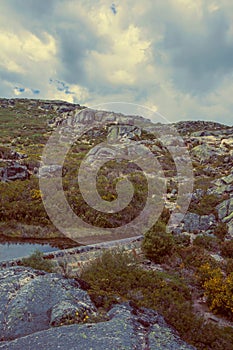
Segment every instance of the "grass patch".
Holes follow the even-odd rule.
[[[43,257],[43,253],[38,250],[36,250],[36,251],[29,256],[30,257],[24,258],[22,260],[22,265],[25,266],[30,267],[34,269],[41,270],[48,272],[53,272],[55,267],[55,265],[52,261],[48,260],[45,260]]]

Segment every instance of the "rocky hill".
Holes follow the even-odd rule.
[[[41,228],[46,223],[51,229],[50,235],[56,236],[60,234],[51,225],[40,200],[38,184],[38,173],[43,147],[54,129],[61,124],[65,130],[78,130],[82,127],[82,137],[70,151],[67,157],[63,168],[64,182],[71,185],[74,169],[88,151],[106,138],[110,139],[133,140],[138,144],[146,146],[155,156],[159,160],[168,183],[168,189],[165,201],[165,206],[170,212],[175,208],[179,182],[177,170],[177,165],[172,158],[171,149],[174,137],[163,139],[156,138],[154,134],[155,126],[157,133],[161,135],[164,125],[151,123],[148,119],[138,116],[127,116],[117,113],[91,110],[80,106],[61,101],[50,101],[19,99],[0,99],[1,142],[0,149],[0,179],[2,183],[2,190],[7,192],[2,199],[3,215],[1,232],[8,235],[7,223],[15,219],[16,227],[20,223],[24,228],[24,236],[30,236],[30,231],[26,225],[33,225],[37,227],[35,234],[39,237],[46,237],[50,234]],[[194,175],[194,187],[191,204],[183,221],[176,232],[203,233],[213,234],[215,230],[225,227],[227,233],[226,238],[230,238],[233,234],[233,220],[232,216],[233,200],[232,196],[233,184],[233,127],[211,122],[194,121],[190,122],[179,122],[172,125],[179,133],[184,141],[184,145],[188,150],[191,157]],[[25,212],[21,209],[17,211],[13,198],[17,190],[14,180],[25,180],[25,184],[16,182],[24,193],[24,198],[17,198],[25,208]],[[58,165],[54,165],[41,167],[41,176],[53,175],[60,170]],[[92,167],[103,154],[102,148],[95,147],[95,151],[90,152],[89,161]],[[108,192],[105,196],[115,198],[114,186],[108,183]],[[103,175],[112,181],[114,177],[114,170],[109,173]],[[106,160],[116,156],[105,149]],[[71,203],[74,193],[70,189],[67,193]],[[37,212],[36,218],[32,219],[35,208]],[[26,198],[34,203],[25,203]],[[74,211],[79,209],[72,203]],[[18,226],[18,235],[22,229]],[[94,216],[92,211],[89,216]]]
[[[62,238],[69,241],[50,219],[43,204],[39,180],[62,177],[62,191],[74,213],[95,227],[117,229],[114,239],[126,238],[130,231],[124,231],[123,226],[137,218],[144,209],[149,191],[146,180],[155,181],[154,194],[159,197],[161,190],[165,189],[159,205],[161,210],[158,222],[146,234],[140,250],[131,252],[138,259],[134,270],[134,262],[123,259],[122,264],[115,261],[108,263],[101,259],[91,265],[89,270],[81,272],[82,286],[74,274],[67,273],[64,261],[59,263],[63,266],[63,276],[20,267],[5,268],[0,271],[1,284],[0,293],[1,342],[0,349],[9,349],[54,348],[77,348],[76,343],[87,349],[111,348],[118,349],[190,349],[189,343],[199,349],[233,349],[233,334],[232,330],[233,310],[233,127],[212,122],[190,121],[169,124],[153,123],[142,116],[126,115],[114,112],[94,110],[62,101],[53,101],[18,99],[0,99],[0,235],[2,239],[37,239],[44,240]],[[77,171],[85,161],[87,174],[98,169],[97,189],[101,198],[110,205],[118,200],[117,179],[126,178],[133,184],[134,192],[131,202],[120,213],[106,212],[88,206],[77,184]],[[42,156],[46,144],[57,129],[56,137],[63,145],[72,144],[65,157],[64,164],[59,161],[59,153],[54,144],[51,161]],[[84,236],[79,242],[87,244],[105,241],[105,235]],[[53,205],[57,204],[61,190],[53,191]],[[137,236],[141,233],[136,224],[131,230],[130,235]],[[85,189],[87,196],[93,194],[90,182]],[[94,322],[84,322],[84,313]],[[156,159],[157,169],[155,174],[152,159]],[[144,173],[136,163],[146,165]],[[111,147],[101,144],[107,140]],[[147,210],[145,214],[153,215],[153,211]],[[99,168],[103,158],[107,162]],[[37,305],[43,293],[44,299]],[[179,336],[187,342],[180,341]],[[113,258],[108,256],[107,262]]]

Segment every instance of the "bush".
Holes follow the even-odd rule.
[[[225,269],[224,269],[227,275],[228,275],[233,272],[233,258],[228,258],[230,259],[226,259]]]
[[[228,232],[228,229],[226,223],[219,223],[217,227],[215,229],[214,234],[221,240],[223,240]]]
[[[197,246],[199,246],[205,248],[207,250],[213,251],[217,251],[219,247],[219,243],[218,238],[205,235],[197,235],[193,241],[193,244]]]
[[[221,255],[224,257],[229,258],[233,258],[233,239],[231,239],[231,240],[223,242],[221,245]]]
[[[133,254],[128,254],[122,250],[107,250],[99,257],[93,262],[87,265],[82,272],[81,278],[89,283],[92,287],[92,295],[94,298],[101,295],[106,297],[105,300],[106,301],[105,306],[110,305],[112,301],[112,297],[110,298],[111,300],[107,300],[113,290],[119,295],[117,296],[127,294],[128,292],[136,282],[135,281],[137,278],[137,263],[136,259]]]
[[[186,247],[190,246],[191,242],[190,236],[186,235],[182,234],[184,235],[179,234],[176,236],[174,236],[174,241],[176,246],[181,247]]]
[[[194,212],[199,215],[206,215],[213,214],[217,215],[216,209],[215,208],[221,201],[221,199],[217,196],[213,194],[207,195],[206,193],[201,199],[199,203],[192,206],[192,212]]]
[[[177,276],[173,274],[161,273],[154,271],[147,271],[141,268],[133,256],[122,251],[106,251],[102,256],[89,264],[82,273],[81,278],[86,281],[89,285],[88,291],[96,306],[109,307],[112,303],[129,300],[138,307],[146,307],[151,308],[161,313],[167,322],[176,329],[184,340],[202,350],[221,350],[232,349],[233,337],[232,329],[218,327],[218,325],[206,324],[203,318],[196,316],[192,308],[192,303],[188,286]]]
[[[205,263],[210,263],[211,265],[215,265],[216,263],[214,259],[212,258],[206,253],[204,248],[199,246],[189,246],[191,247],[180,248],[178,252],[182,260],[185,267],[190,269],[195,270]]]
[[[200,267],[198,278],[202,283],[205,293],[206,298],[207,296],[207,302],[211,310],[230,317],[233,318],[233,273],[230,273],[228,276],[224,277],[224,275],[220,268],[212,269],[208,263]]]
[[[53,272],[55,266],[53,262],[49,260],[45,260],[43,257],[43,253],[38,250],[37,250],[33,253],[32,253],[30,257],[22,259],[22,265],[25,266],[30,267],[34,269],[41,270],[43,270],[47,272]]]
[[[172,234],[166,232],[166,226],[162,221],[158,221],[145,235],[142,244],[142,249],[146,257],[156,263],[161,263],[164,261],[164,257],[171,254],[175,244],[174,242],[174,238]]]
[[[215,311],[230,317],[232,320],[233,316],[233,273],[229,274],[225,279],[220,272],[215,276],[211,278],[204,283],[205,294],[207,297],[207,301],[212,311]]]

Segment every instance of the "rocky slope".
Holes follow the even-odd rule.
[[[168,182],[168,191],[165,201],[165,206],[171,211],[175,208],[177,196],[177,188],[179,180],[174,162],[169,153],[172,149],[179,149],[180,145],[174,145],[174,135],[166,135],[166,139],[155,138],[155,129],[160,138],[166,126],[159,124],[154,124],[140,116],[128,116],[118,113],[97,111],[60,101],[25,100],[21,99],[12,100],[2,99],[0,103],[0,110],[3,130],[2,145],[0,149],[0,178],[3,183],[16,180],[26,180],[38,177],[38,167],[43,145],[47,140],[53,129],[60,125],[70,135],[78,130],[82,135],[78,150],[72,153],[78,160],[79,154],[83,154],[83,150],[89,151],[94,143],[102,141],[106,137],[112,142],[116,140],[122,140],[122,149],[127,140],[134,140],[137,144],[146,146],[158,159]],[[211,235],[221,225],[226,225],[228,239],[233,236],[233,219],[232,215],[233,201],[233,127],[211,122],[194,121],[190,122],[180,122],[172,125],[182,137],[191,156],[195,180],[194,188],[191,205],[186,216],[176,232],[199,233],[206,232]],[[97,146],[90,152],[89,159],[90,166],[94,167],[99,158],[103,156],[110,159],[116,156],[115,152]],[[41,176],[54,176],[61,170],[59,165],[54,164],[45,166],[40,169]],[[63,169],[63,177],[69,179],[69,170]],[[180,162],[184,161],[184,155],[180,155]],[[188,177],[183,181],[188,183]],[[208,208],[207,201],[212,207]],[[3,207],[7,204],[3,202]]]

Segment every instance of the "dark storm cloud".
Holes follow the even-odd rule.
[[[2,85],[4,81],[12,82],[13,83],[17,81],[21,81],[23,79],[23,75],[20,73],[13,72],[0,68],[0,85]]]
[[[66,81],[70,84],[84,84],[92,86],[95,82],[89,77],[85,69],[85,64],[90,52],[94,51],[103,53],[108,51],[110,46],[108,39],[98,36],[88,20],[88,13],[87,17],[65,22],[61,25],[58,24],[55,34],[54,33],[58,47],[58,56],[61,62],[60,78]]]
[[[74,28],[73,26],[69,28],[58,28],[57,33],[58,55],[61,61],[61,78],[71,84],[79,84],[85,82],[86,75],[85,73],[84,66],[85,60],[89,50],[93,49],[95,45],[94,42],[93,35],[89,33],[83,28],[82,23],[76,23]]]
[[[65,0],[51,0],[47,1],[23,0],[15,0],[7,1],[3,0],[0,6],[4,7],[5,12],[12,13],[13,18],[15,17],[22,27],[34,34],[45,44],[49,37],[45,35],[45,32],[49,33],[55,39],[57,47],[57,58],[59,62],[57,69],[57,73],[60,79],[64,80],[70,84],[91,84],[91,81],[87,81],[88,78],[85,71],[85,62],[89,51],[94,50],[103,52],[108,46],[108,42],[98,37],[95,31],[90,24],[88,20],[88,14],[84,17],[78,14],[74,7],[72,15],[66,13],[66,5],[70,2]]]
[[[50,31],[53,27],[53,23],[57,20],[53,16],[56,8],[62,0],[48,0],[50,1],[42,0],[0,0],[0,12],[9,16],[9,29],[12,30],[17,31],[17,29],[23,28],[35,34],[42,40],[44,39],[44,31]]]
[[[16,13],[20,17],[27,17],[29,20],[31,17],[31,21],[43,19],[43,17],[46,17],[47,15],[52,13],[56,5],[57,5],[62,1],[60,0],[48,0],[50,1],[42,0],[9,0],[11,1],[5,0],[1,0],[3,6],[7,7],[12,11]]]
[[[220,84],[225,76],[233,71],[233,45],[227,39],[227,34],[230,24],[224,13],[220,11],[205,14],[204,29],[200,31],[193,31],[182,25],[182,21],[168,22],[166,26],[166,30],[164,40],[161,46],[169,55],[171,63],[173,67],[173,75],[176,86],[184,92],[189,92],[193,94],[202,94],[214,89]]]

